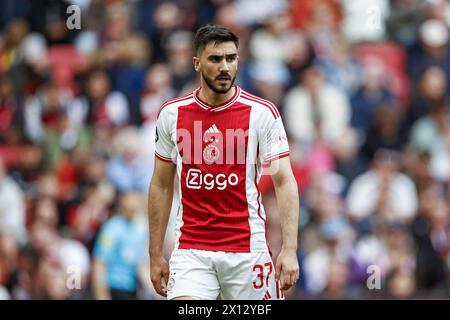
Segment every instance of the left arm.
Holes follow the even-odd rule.
[[[298,226],[299,216],[299,198],[297,184],[292,172],[289,156],[271,162],[269,166],[269,170],[274,173],[271,175],[275,190],[278,207],[280,214],[280,218],[283,242],[281,251],[276,261],[276,278],[280,280],[282,289],[287,290],[296,283],[299,277],[299,266],[297,256]]]

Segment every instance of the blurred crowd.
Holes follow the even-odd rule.
[[[285,294],[291,299],[450,298],[450,0],[143,0],[1,0],[0,5],[0,299],[159,299],[151,287],[148,271],[147,188],[152,177],[155,125],[158,108],[167,100],[195,89],[200,84],[192,66],[192,33],[207,22],[227,26],[240,37],[238,83],[242,88],[274,102],[281,112],[291,145],[291,159],[301,198],[298,251],[301,273],[299,284]],[[281,235],[275,195],[269,176],[264,176],[260,183],[269,222],[269,243],[275,256],[280,251]],[[73,4],[80,8],[80,29],[70,29],[66,23],[73,11],[66,9]],[[167,258],[174,244],[171,219],[165,244]],[[179,205],[175,197],[172,210]]]

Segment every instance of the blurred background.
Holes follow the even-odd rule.
[[[141,0],[128,1],[114,0],[1,0],[0,5],[0,299],[158,299],[149,282],[147,246],[146,191],[152,176],[155,122],[159,107],[167,100],[195,89],[199,82],[191,64],[193,32],[200,26],[212,22],[228,27],[240,37],[238,85],[276,104],[283,117],[291,148],[291,159],[301,198],[298,256],[302,275],[297,286],[286,293],[288,299],[374,299],[450,298],[450,112],[450,54],[449,50],[450,0],[181,0],[175,1]],[[279,251],[281,236],[275,197],[270,177],[264,176],[260,184],[269,222],[269,242],[275,256]],[[171,219],[165,245],[167,258],[173,246],[173,223]]]

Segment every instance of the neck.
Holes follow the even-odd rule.
[[[121,214],[123,218],[124,218],[129,222],[133,220],[133,215],[129,213],[125,212],[126,213],[122,212]]]
[[[234,85],[225,93],[219,93],[215,92],[209,88],[206,84],[202,84],[202,86],[198,94],[201,100],[211,105],[219,105],[223,103],[232,98],[235,93],[236,89]]]

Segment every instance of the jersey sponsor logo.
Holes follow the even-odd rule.
[[[155,143],[158,142],[159,138],[158,129],[156,126],[155,133]]]
[[[219,190],[225,190],[229,186],[235,186],[239,183],[239,178],[237,174],[233,173],[229,175],[221,174],[214,175],[210,173],[205,174],[199,169],[194,169],[192,168],[188,170],[186,180],[186,187],[192,189],[202,189],[211,190],[215,188]]]

